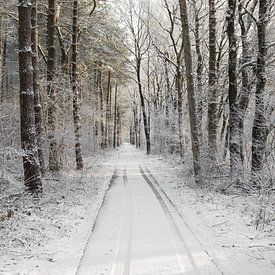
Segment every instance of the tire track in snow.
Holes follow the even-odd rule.
[[[152,181],[150,180],[142,169],[141,165],[140,167],[140,170],[143,176],[144,178],[144,176],[149,180],[151,184],[150,187],[153,186],[156,191],[159,195],[164,204],[168,211],[169,211],[167,207],[160,194],[160,192],[162,193],[172,206],[175,210],[176,212],[182,220],[185,225],[191,233],[202,248],[203,250],[217,269],[220,273],[220,274],[224,275],[224,273],[219,266],[215,260],[205,248],[204,246],[198,237],[192,229],[190,225],[186,222],[183,216],[180,212],[176,206],[171,200],[167,194],[150,171],[145,165],[144,168],[145,169],[147,174],[149,175],[152,180]],[[160,191],[158,191],[154,184],[157,186]],[[172,218],[173,219],[172,215],[170,214]],[[152,183],[153,180],[154,183]],[[180,232],[179,233],[181,236]]]
[[[132,220],[132,199],[131,186],[128,181],[127,175],[127,171],[125,168],[123,171],[124,195],[124,212],[121,232],[119,240],[117,247],[115,258],[115,262],[112,269],[111,275],[130,275],[131,254],[132,232],[133,221]]]
[[[168,221],[170,225],[174,232],[174,237],[178,239],[182,244],[192,266],[196,274],[200,274],[199,269],[194,260],[192,255],[185,242],[175,221],[165,202],[162,197],[160,193],[152,182],[147,176],[141,166],[139,166],[140,171],[142,175],[142,176],[153,192],[155,196],[159,202]],[[180,265],[184,267],[184,263],[181,260],[179,257]]]

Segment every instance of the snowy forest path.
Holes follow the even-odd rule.
[[[79,267],[78,274],[109,274],[113,275],[158,274],[223,274],[215,266],[210,258],[194,237],[174,208],[163,195],[148,170],[144,165],[144,157],[142,153],[126,143],[120,150],[118,158],[114,161],[114,167],[117,171],[117,176],[107,193],[104,204],[100,212],[93,232],[86,248]]]

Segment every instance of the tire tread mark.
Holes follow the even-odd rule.
[[[124,271],[123,274],[125,275],[129,275],[130,273],[131,254],[131,250],[132,230],[132,223],[133,225],[132,216],[132,201],[131,188],[129,182],[128,183],[127,171],[125,168],[123,171],[123,180],[126,187],[126,192],[127,208],[128,210],[127,215],[127,222],[128,228],[126,234],[127,239],[127,243],[125,259]]]
[[[132,211],[131,192],[127,176],[127,170],[123,168],[123,173],[124,197],[124,211],[119,241],[117,245],[116,260],[113,266],[111,273],[113,275],[130,275],[131,249],[132,226]]]
[[[152,190],[154,194],[159,202],[166,216],[170,222],[174,229],[177,235],[184,247],[190,262],[198,274],[200,274],[199,270],[187,246],[174,219],[167,206],[156,187],[154,185],[151,181],[147,176],[141,166],[139,166],[140,171],[144,179]]]
[[[159,188],[162,193],[170,203],[176,211],[178,215],[179,215],[186,226],[198,242],[211,261],[215,266],[219,272],[223,275],[225,274],[220,268],[216,261],[213,258],[208,251],[209,250],[206,250],[203,244],[192,229],[190,225],[186,222],[183,216],[164,190],[160,185],[148,168],[146,166],[144,167],[146,171],[150,176],[154,182]]]

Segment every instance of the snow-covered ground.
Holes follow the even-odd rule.
[[[23,193],[23,185],[11,180],[8,189],[1,192],[7,194],[1,196],[0,201],[1,216],[0,225],[0,274],[73,274],[75,273],[86,243],[92,229],[96,216],[113,173],[113,166],[109,165],[117,152],[86,159],[86,168],[84,173],[79,173],[73,170],[69,170],[56,177],[45,177],[43,195],[38,201],[33,201],[27,194]],[[7,211],[11,211],[11,217],[7,219],[6,215]],[[105,161],[108,156],[108,163]],[[14,196],[14,190],[17,190]]]
[[[146,158],[145,164],[173,203],[192,233],[200,243],[203,248],[211,257],[219,267],[226,274],[240,274],[255,275],[262,274],[264,275],[275,274],[275,220],[273,220],[261,230],[256,230],[255,221],[258,209],[258,196],[225,195],[205,189],[200,189],[193,186],[193,178],[190,174],[190,169],[182,169],[182,166],[174,160],[168,160],[162,157],[151,156]],[[275,201],[273,207],[273,214],[275,210]]]
[[[161,274],[167,275],[182,274],[274,274],[275,266],[275,243],[274,222],[260,231],[255,230],[253,201],[257,198],[232,195],[224,195],[192,187],[192,175],[188,174],[189,169],[183,169],[181,164],[170,162],[158,156],[145,156],[144,153],[127,144],[108,156],[108,161],[88,159],[85,173],[81,175],[70,171],[55,179],[48,179],[45,183],[43,198],[39,202],[31,203],[27,195],[18,195],[1,199],[1,209],[12,208],[11,217],[0,220],[0,274],[7,274],[107,274],[144,274],[148,275]],[[98,211],[115,169],[116,175],[107,193],[102,208]]]

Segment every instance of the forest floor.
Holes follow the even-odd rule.
[[[275,226],[271,223],[261,230],[256,230],[254,224],[257,196],[223,195],[209,190],[195,188],[192,184],[190,169],[184,169],[177,162],[155,155],[145,156],[144,152],[137,150],[132,146],[126,144],[119,149],[98,158],[87,159],[85,173],[81,174],[71,171],[64,172],[61,177],[49,178],[45,181],[43,197],[34,203],[17,183],[1,192],[0,241],[0,274],[140,274],[253,274],[274,274],[275,264]]]

